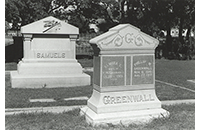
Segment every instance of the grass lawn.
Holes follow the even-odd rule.
[[[159,80],[173,84],[189,88],[193,90],[195,90],[195,85],[191,84],[186,80],[195,79],[195,60],[182,60],[184,61],[176,60],[170,60],[160,59],[156,59],[155,66],[156,67],[155,72],[156,80]],[[82,59],[78,59],[78,61],[84,68],[87,67],[93,67],[93,59],[83,58]],[[5,70],[16,70],[17,68],[17,64],[16,62],[12,62],[10,63],[6,63],[5,66]]]
[[[162,118],[154,119],[151,123],[138,125],[136,124],[130,124],[129,126],[108,124],[103,126],[96,126],[94,127],[89,124],[87,124],[84,118],[84,116],[80,116],[79,113],[80,109],[77,109],[59,114],[47,113],[36,113],[28,114],[10,115],[5,117],[5,126],[6,130],[184,130],[194,130],[195,128],[195,105],[193,104],[181,104],[177,105],[165,106],[162,107],[170,112],[170,116],[167,118]]]
[[[167,60],[163,59],[161,60],[156,60],[155,67],[157,68],[155,69],[156,75],[155,79],[170,83],[172,84],[181,86],[195,90],[195,86],[186,80],[195,79],[195,60],[188,60],[190,61],[185,60],[181,61],[177,60]]]
[[[9,62],[11,63],[7,63],[5,64],[5,68],[6,72],[8,70],[17,70],[17,63],[15,62]]]
[[[7,75],[6,78],[5,98],[5,107],[8,108],[16,108],[33,107],[37,107],[44,106],[42,107],[49,106],[61,106],[80,105],[86,105],[87,102],[83,100],[78,101],[76,100],[65,101],[64,98],[77,97],[85,96],[90,97],[92,94],[92,89],[93,89],[91,85],[89,86],[74,87],[64,88],[47,88],[31,89],[11,88],[10,83],[10,76]],[[44,98],[52,98],[56,100],[56,102],[49,102],[45,103],[37,102],[33,103],[29,102],[29,99],[41,99]],[[88,74],[92,77],[92,73],[87,72],[89,73]]]
[[[86,105],[86,101],[84,100],[76,101],[70,100],[72,101],[67,101],[63,100],[64,98],[84,96],[90,97],[92,93],[92,85],[88,86],[75,87],[67,88],[52,88],[30,89],[23,89],[11,88],[10,80],[10,76],[6,74],[5,79],[5,107],[8,108],[32,107],[47,106],[59,106],[82,105]],[[195,89],[195,85],[188,82],[187,83],[187,79],[194,79],[194,72],[195,74],[194,65],[194,60],[188,61],[162,60],[164,59],[160,60],[156,60],[156,79],[159,80],[167,82],[189,88],[193,90]],[[195,97],[195,93],[182,89],[155,82],[156,91],[157,95],[160,100],[167,100],[190,99],[194,99]],[[33,103],[29,102],[29,99],[39,99],[41,98],[52,98],[56,100],[56,102],[41,103],[39,102]],[[92,59],[78,59],[78,60],[81,64],[84,67],[91,67],[93,66]],[[16,63],[6,63],[5,68],[7,70],[16,70]],[[87,72],[91,77],[92,80],[92,72]]]

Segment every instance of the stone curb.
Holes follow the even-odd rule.
[[[5,113],[6,117],[8,115],[12,115],[24,113],[39,113],[43,112],[54,113],[60,113],[69,111],[79,108],[81,108],[87,105],[83,105],[81,106],[64,106],[48,107],[41,107],[25,108],[11,108],[5,109]]]
[[[74,109],[81,108],[87,105],[80,105],[82,106],[76,105],[78,106],[64,106],[48,107],[41,107],[25,108],[9,108],[5,109],[5,113],[6,117],[8,115],[12,115],[24,113],[36,113],[45,112],[56,113],[60,113],[70,111]],[[172,105],[186,103],[186,104],[195,103],[195,99],[188,99],[186,100],[173,100],[161,101],[162,105]]]
[[[195,103],[195,99],[187,99],[183,100],[171,100],[161,101],[162,105],[173,105],[178,104],[187,103],[185,104]]]
[[[195,80],[186,80],[189,82],[195,84]]]

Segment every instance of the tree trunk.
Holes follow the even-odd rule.
[[[171,35],[170,31],[171,33],[171,28],[169,22],[170,24],[170,20],[169,19],[167,26],[167,33],[165,47],[164,56],[165,58],[169,58],[169,52],[171,52],[172,44],[172,39]]]
[[[187,60],[191,59],[191,48],[192,50],[190,38],[191,29],[191,25],[190,25],[187,31],[186,36],[186,41],[185,41],[188,49],[187,52]]]
[[[191,30],[191,26],[189,26],[189,27],[186,34],[186,40],[189,40]]]
[[[180,19],[179,32],[179,42],[183,45],[184,44],[183,35],[182,37],[183,27],[183,20],[184,20],[182,15]]]
[[[124,18],[124,13],[125,15],[124,8],[125,0],[121,0],[119,1],[120,13],[120,20],[119,20],[121,24],[123,22]]]

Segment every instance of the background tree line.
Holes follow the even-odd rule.
[[[157,49],[157,57],[173,58],[180,59],[194,59],[194,38],[191,38],[190,33],[192,30],[194,33],[195,25],[195,0],[5,0],[5,20],[10,23],[13,23],[13,28],[18,28],[20,22],[21,26],[22,26],[37,20],[45,17],[51,15],[58,18],[63,20],[67,20],[69,23],[78,27],[81,33],[88,33],[91,31],[88,24],[95,23],[99,28],[101,32],[106,32],[109,28],[122,23],[129,23],[139,28],[144,32],[159,39],[161,30],[165,30],[167,34],[164,41],[160,42],[160,45]],[[176,27],[179,29],[179,33],[183,31],[183,29],[188,29],[187,33],[185,37],[180,33],[179,34],[178,38],[172,38],[170,32],[172,27]]]

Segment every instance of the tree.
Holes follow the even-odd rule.
[[[11,27],[7,21],[5,21],[5,34],[7,34],[9,29],[11,29]]]
[[[13,23],[13,28],[17,28],[18,27],[18,23],[21,23],[21,25],[25,25],[29,23],[33,22],[37,20],[45,17],[49,15],[48,11],[51,7],[51,1],[53,0],[6,0],[5,3],[5,11],[6,21]]]
[[[178,53],[185,56],[184,58],[186,59],[190,59],[191,58],[191,54],[190,53],[192,48],[192,44],[190,40],[189,42],[190,32],[191,34],[191,29],[194,28],[195,15],[194,17],[195,10],[194,12],[195,1],[193,0],[175,0],[173,4],[173,9],[174,19],[178,20],[177,21],[177,25],[179,29],[179,51]],[[187,33],[185,39],[182,34],[183,30],[183,29],[187,29]]]
[[[71,24],[77,26],[80,30],[80,32],[88,32],[90,23],[95,21],[101,31],[105,32],[111,27],[120,23],[129,23],[139,28],[144,32],[157,38],[159,33],[162,30],[166,30],[167,32],[166,40],[164,50],[165,57],[168,57],[169,53],[173,51],[173,43],[171,35],[171,28],[175,26],[179,28],[179,46],[185,45],[189,46],[189,35],[192,29],[194,30],[195,9],[194,8],[195,0],[6,0],[6,21],[13,23],[14,27],[20,22],[24,25],[47,16],[52,15],[58,18],[63,20],[67,20]],[[183,38],[182,33],[183,28],[188,30],[186,38]]]
[[[98,19],[105,19],[106,22],[104,23],[99,23],[98,25],[102,31],[107,31],[115,22],[113,21],[114,17],[113,18],[112,12],[116,6],[117,2],[114,0],[70,0],[62,1],[64,0],[54,0],[53,2],[54,6],[51,11],[55,13],[55,16],[60,18],[61,19],[67,19],[69,23],[79,27],[80,31],[81,32],[85,32],[89,30],[88,28],[88,24],[92,21],[94,21]]]

